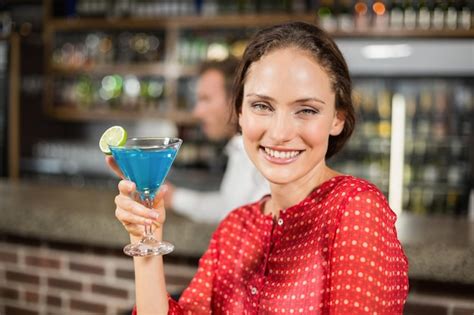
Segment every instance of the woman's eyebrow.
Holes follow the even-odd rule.
[[[322,100],[318,98],[314,97],[307,97],[309,98],[305,98],[299,99],[294,101],[293,103],[302,103],[310,101],[312,101],[323,104],[325,105],[326,103]]]
[[[249,93],[244,96],[249,97],[256,97],[270,101],[274,101],[276,100],[271,97],[266,95],[254,93]]]
[[[322,100],[318,98],[314,97],[308,97],[306,98],[298,99],[292,102],[295,103],[302,103],[310,101],[312,101],[323,104],[325,105],[326,103]],[[265,100],[272,101],[276,101],[271,97],[266,95],[254,93],[250,93],[246,94],[246,97],[257,97]]]

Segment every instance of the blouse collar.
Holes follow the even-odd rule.
[[[307,204],[314,203],[315,200],[319,200],[326,195],[328,191],[335,187],[334,186],[345,178],[351,177],[351,175],[338,175],[325,181],[313,189],[310,194],[301,201],[294,205],[280,211],[280,217],[285,216],[285,217],[290,216],[295,212],[301,213],[302,212],[308,210]],[[268,194],[264,196],[257,202],[256,211],[262,216],[273,219],[272,214],[264,214],[263,209],[265,202],[272,196]]]

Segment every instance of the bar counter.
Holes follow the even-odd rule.
[[[114,199],[119,190],[107,189],[77,188],[68,186],[50,185],[22,181],[16,182],[0,181],[0,233],[49,241],[75,244],[116,249],[122,247],[130,242],[128,235],[115,217],[114,212],[115,208]],[[175,246],[174,253],[181,256],[198,257],[204,252],[215,226],[208,224],[198,224],[168,211],[164,235],[164,239],[172,242]]]
[[[0,181],[0,233],[43,240],[119,249],[129,242],[128,236],[114,216],[114,206],[113,201],[117,191],[109,189],[76,188],[53,185],[48,185],[22,181],[16,182]],[[403,213],[397,223],[399,237],[403,245],[410,264],[409,275],[411,279],[421,279],[469,284],[474,284],[474,223],[467,220],[448,217],[426,217]],[[215,225],[196,223],[170,212],[167,216],[164,238],[176,246],[174,255],[195,258],[200,256],[206,248]]]

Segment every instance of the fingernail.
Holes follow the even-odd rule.
[[[158,219],[160,215],[159,214],[159,213],[155,211],[151,211],[153,212],[150,212],[150,216],[154,219]]]
[[[149,219],[145,219],[145,224],[148,225],[152,225],[153,223],[153,221]]]
[[[168,186],[165,184],[164,184],[161,189],[164,193],[165,192],[168,190]]]

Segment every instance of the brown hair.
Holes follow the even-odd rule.
[[[342,131],[339,135],[329,137],[328,149],[326,153],[326,160],[340,151],[353,132],[355,125],[355,117],[353,104],[351,95],[352,89],[352,84],[347,65],[343,56],[335,43],[326,32],[313,25],[301,22],[291,22],[283,24],[277,25],[259,31],[253,38],[248,45],[243,55],[234,83],[233,103],[235,112],[240,114],[243,100],[243,91],[246,77],[248,70],[252,64],[270,52],[279,49],[290,47],[295,47],[310,53],[327,73],[331,81],[333,91],[335,92],[335,104],[336,110],[344,115],[344,127]]]
[[[198,74],[201,75],[210,70],[215,70],[219,72],[223,75],[224,79],[224,86],[226,93],[227,97],[232,97],[234,77],[239,66],[239,60],[233,57],[228,58],[223,60],[212,60],[203,62],[200,66]]]

